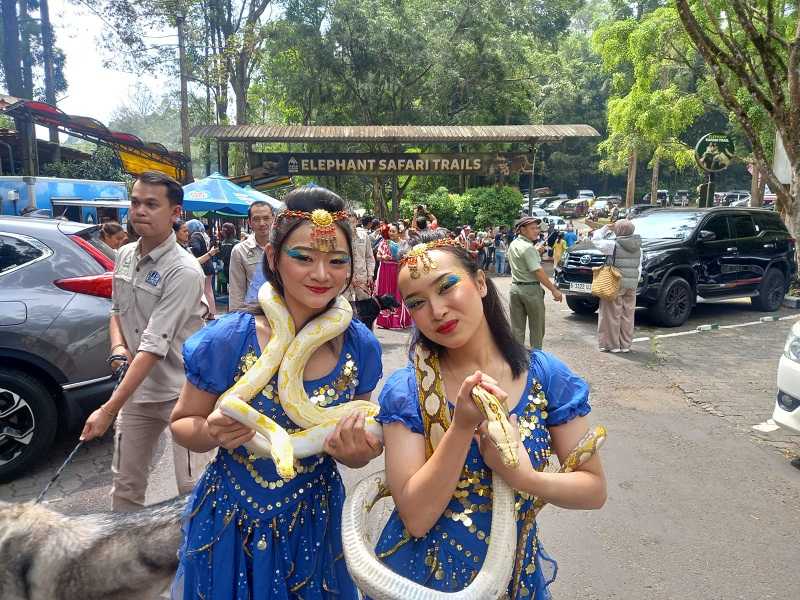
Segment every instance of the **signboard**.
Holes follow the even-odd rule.
[[[342,175],[365,174],[369,175],[452,174],[462,173],[489,176],[493,175],[506,176],[513,172],[530,171],[531,167],[528,153],[462,153],[440,154],[400,153],[252,153],[250,164],[257,166],[251,170],[250,175],[274,175],[281,176],[304,175]]]
[[[708,172],[718,172],[722,171],[728,167],[734,155],[734,144],[728,135],[719,133],[710,133],[705,135],[697,142],[694,154],[697,164],[704,170]]]

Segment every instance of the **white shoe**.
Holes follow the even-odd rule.
[[[604,347],[599,347],[599,351],[602,352],[607,352],[609,351],[608,348]]]
[[[625,349],[620,349],[620,352],[623,353],[629,353],[631,351],[630,348],[623,348]]]
[[[619,353],[623,352],[623,350],[618,348],[617,348],[609,350],[612,353]]]

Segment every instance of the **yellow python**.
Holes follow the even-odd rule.
[[[294,460],[323,452],[324,440],[335,428],[339,420],[359,409],[367,415],[366,429],[382,439],[382,429],[374,419],[379,407],[370,401],[352,401],[331,407],[322,408],[310,401],[303,386],[303,373],[307,362],[315,350],[347,329],[352,319],[352,307],[343,297],[338,297],[334,306],[305,325],[299,333],[295,334],[295,325],[283,299],[268,282],[259,289],[258,300],[270,325],[270,339],[257,362],[241,376],[237,382],[220,396],[216,404],[222,413],[255,430],[256,434],[245,446],[254,457],[272,457],[279,475],[286,480],[295,476]],[[290,434],[276,422],[248,404],[270,381],[278,372],[278,395],[281,406],[290,419],[304,430]]]

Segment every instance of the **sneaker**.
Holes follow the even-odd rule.
[[[621,351],[620,352],[624,353],[628,353],[632,350],[629,348],[624,348],[619,350]]]
[[[624,351],[624,350],[617,348],[609,350],[612,353],[620,353]]]
[[[607,352],[609,351],[608,348],[604,347],[600,347],[599,350],[601,352]]]

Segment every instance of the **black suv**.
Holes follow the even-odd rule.
[[[795,242],[776,212],[760,209],[719,207],[710,209],[655,209],[633,220],[636,227],[635,233],[642,237],[643,260],[642,273],[637,291],[637,306],[647,306],[657,323],[669,327],[679,326],[687,320],[696,301],[717,301],[733,298],[750,297],[754,308],[766,311],[777,311],[796,271]],[[577,314],[591,314],[598,309],[598,299],[590,294],[592,268],[603,265],[606,258],[594,250],[576,250],[565,253],[555,271],[557,285],[566,296],[567,304]]]

